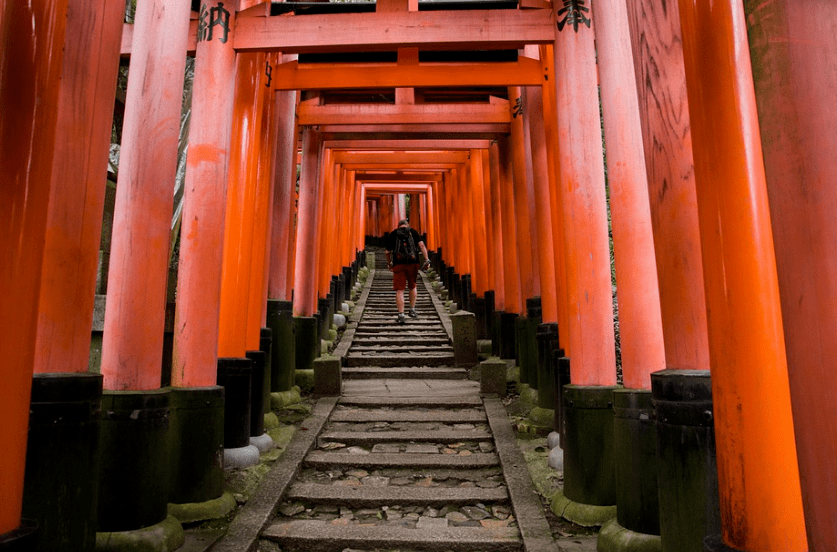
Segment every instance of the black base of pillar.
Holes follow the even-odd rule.
[[[496,357],[500,357],[501,343],[502,336],[501,331],[501,313],[505,311],[495,310],[491,322],[491,331],[492,355]],[[518,358],[516,354],[514,358]]]
[[[704,538],[721,532],[710,373],[702,370],[665,370],[651,374],[653,402],[656,418],[657,463],[660,509],[660,528],[663,551],[704,552]]]
[[[251,398],[250,403],[250,437],[257,437],[264,434],[264,390],[266,366],[265,364],[266,356],[263,351],[246,351],[245,356],[252,361],[251,389],[250,394]]]
[[[169,402],[170,390],[148,391],[104,391],[102,400],[100,484],[98,506],[98,532],[131,531],[159,523],[167,518],[167,505],[170,494],[168,476],[167,434],[169,427]]]
[[[736,548],[731,548],[723,543],[721,535],[710,535],[704,539],[704,543],[703,552],[746,552]]]
[[[652,535],[659,535],[660,529],[656,453],[656,431],[653,419],[653,404],[650,390],[623,389],[613,391],[614,417],[614,444],[617,511],[617,521],[623,527],[633,532]]]
[[[51,373],[34,375],[33,380],[24,486],[23,517],[33,521],[40,529],[37,545],[27,549],[34,551],[68,550],[93,551],[95,546],[99,468],[98,462],[102,392],[102,375],[92,373]]]
[[[204,502],[219,498],[223,493],[224,476],[223,471],[223,456],[225,389],[220,386],[194,388],[172,388],[170,397],[169,462],[171,468],[170,503],[179,504]]]
[[[218,359],[218,371],[217,384],[225,388],[224,429],[223,447],[229,449],[245,447],[249,445],[251,422],[251,383],[253,364],[249,358],[222,357]]]
[[[523,346],[525,342],[526,323],[527,319],[523,317],[517,317],[514,322],[515,340],[515,353],[516,363],[519,369],[519,382],[522,384],[530,384],[531,378],[529,372],[530,361],[527,356],[528,349]],[[499,354],[498,352],[495,356]],[[499,342],[498,349],[499,351]]]
[[[484,297],[479,297],[473,296],[472,301],[472,311],[476,317],[476,338],[482,340],[487,339],[488,337],[486,331],[486,302]]]
[[[484,293],[485,309],[485,313],[483,323],[484,326],[483,331],[485,336],[484,339],[492,339],[492,323],[495,307],[495,291],[489,290]]]
[[[260,343],[259,348],[265,355],[265,366],[263,390],[262,400],[263,404],[263,414],[267,414],[271,411],[270,406],[270,395],[272,387],[272,330],[268,327],[264,327],[260,329]]]
[[[564,409],[564,403],[563,390],[564,386],[570,384],[570,358],[563,356],[563,350],[560,349],[554,352],[556,369],[554,386],[556,403],[554,413],[554,429],[559,435],[559,446],[564,449],[566,438],[565,424],[563,415]]]
[[[296,359],[295,364],[296,370],[305,370],[312,369],[313,361],[319,356],[320,348],[320,344],[316,317],[294,317],[295,339],[295,355]]]
[[[500,319],[500,332],[501,336],[500,357],[506,359],[511,359],[515,358],[515,345],[514,322],[518,315],[517,313],[501,312]]]
[[[296,348],[294,327],[293,306],[292,301],[268,300],[267,309],[267,324],[270,328],[272,341],[271,348],[271,381],[270,390],[274,392],[288,391],[293,387],[296,364],[295,352]]]
[[[537,374],[538,406],[547,409],[554,409],[556,405],[555,394],[555,367],[553,363],[553,352],[558,350],[558,323],[546,323],[538,325],[536,338],[537,342]]]
[[[4,534],[0,534],[0,551],[5,552],[30,552],[37,549],[39,532],[37,523],[30,520],[22,520],[21,525],[16,529]]]
[[[569,499],[578,503],[597,506],[610,506],[616,504],[614,476],[613,423],[613,392],[616,387],[566,385],[564,389],[564,415],[566,435],[566,443],[564,449],[564,495]]]

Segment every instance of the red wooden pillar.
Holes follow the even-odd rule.
[[[495,301],[495,309],[501,311],[505,309],[505,287],[504,258],[511,253],[505,250],[505,242],[503,234],[503,213],[501,191],[504,184],[501,180],[499,144],[494,140],[490,145],[488,153],[491,203],[490,208],[490,216],[492,221],[491,246],[494,250],[493,262]]]
[[[498,139],[498,158],[500,185],[502,234],[504,255],[503,260],[504,293],[505,305],[501,310],[512,313],[521,313],[524,305],[521,290],[521,273],[520,252],[522,248],[518,246],[517,223],[518,214],[516,207],[512,160],[510,140],[506,137]]]
[[[837,117],[831,95],[837,83],[837,68],[833,56],[837,42],[828,22],[834,22],[837,6],[830,3],[764,2],[759,0],[745,2],[755,85],[775,246],[797,449],[809,548],[813,551],[837,550],[836,496],[829,491],[837,466],[837,432],[832,422],[837,416],[833,396],[837,391],[832,366],[837,354],[837,296],[834,277],[837,246],[837,229],[833,222],[837,201],[837,191],[834,186]]]
[[[219,319],[218,357],[244,357],[247,350],[247,328],[250,280],[252,267],[255,212],[258,191],[257,170],[262,117],[265,58],[264,54],[238,54],[236,60],[236,84],[233,117],[234,124],[231,137],[231,154],[229,164],[225,232]]]
[[[190,125],[182,219],[172,367],[172,385],[176,387],[193,387],[210,386],[216,383],[222,261],[224,238],[228,170],[235,84],[235,55],[231,40],[222,41],[223,36],[216,36],[209,40],[201,40],[197,44],[192,102],[193,118]],[[231,24],[236,15],[230,11]]]
[[[250,163],[255,163],[255,184],[257,188],[254,207],[253,244],[251,265],[246,269],[250,280],[247,313],[246,351],[260,350],[260,333],[266,322],[268,261],[270,249],[271,221],[273,198],[273,169],[274,149],[273,139],[275,126],[275,103],[272,89],[265,86],[272,68],[276,66],[276,54],[270,53],[264,57],[261,68],[263,81],[260,87],[261,108],[262,114],[259,134]]]
[[[67,12],[67,26],[77,30],[67,37],[58,103],[58,124],[65,141],[55,154],[53,173],[63,175],[52,187],[49,205],[43,269],[39,303],[39,318],[35,364],[35,373],[65,372],[86,373],[88,366],[94,295],[89,291],[95,287],[105,190],[105,175],[113,114],[111,104],[115,94],[119,51],[124,11],[121,7],[102,0],[70,3]],[[89,31],[77,32],[90,24]]]
[[[535,223],[535,200],[533,184],[532,166],[526,154],[528,137],[523,114],[525,107],[525,100],[520,87],[509,88],[509,98],[512,111],[511,134],[510,141],[511,147],[514,184],[514,203],[519,265],[520,288],[522,305],[519,314],[525,314],[525,300],[537,296],[540,292],[539,278],[536,272],[538,268],[538,261],[535,257],[538,229]]]
[[[322,141],[319,130],[309,127],[303,130],[302,153],[302,165],[299,184],[299,200],[297,230],[297,242],[295,258],[294,291],[294,316],[312,317],[317,310],[316,301],[316,280],[315,276],[317,204],[319,199],[319,160]]]
[[[801,551],[807,548],[795,446],[778,286],[763,161],[743,6],[740,2],[724,1],[711,3],[680,2],[685,68],[694,145],[695,170],[707,305],[721,515],[724,545],[749,551]],[[798,290],[790,290],[794,304],[799,301]]]
[[[610,267],[602,147],[599,113],[593,31],[581,25],[576,33],[569,22],[556,36],[554,48],[555,74],[562,77],[556,79],[556,106],[573,106],[562,110],[558,120],[558,154],[561,178],[560,183],[565,237],[567,250],[566,264],[569,323],[569,349],[571,357],[571,382],[583,386],[613,386],[616,380]]]
[[[608,159],[612,230],[619,305],[619,322],[624,386],[633,389],[651,390],[650,373],[665,369],[665,357],[656,266],[644,154],[626,5],[620,0],[600,0],[594,10],[603,119]]]
[[[133,38],[130,78],[128,84],[114,219],[101,368],[105,388],[111,390],[152,390],[160,387],[169,239],[173,200],[172,187],[175,176],[186,48],[190,10],[188,4],[164,5],[162,0],[147,0],[139,4]]]
[[[531,149],[531,163],[533,175],[534,209],[534,218],[538,232],[535,247],[539,261],[537,265],[540,284],[540,292],[542,308],[542,319],[544,323],[558,323],[557,287],[555,271],[552,216],[550,195],[551,169],[547,154],[546,136],[544,127],[543,90],[538,87],[526,87],[523,95],[525,108],[522,115],[529,126],[529,141]]]
[[[0,304],[0,325],[4,334],[0,344],[0,353],[4,360],[0,372],[3,382],[0,404],[0,438],[4,444],[0,459],[0,493],[3,497],[3,505],[0,509],[0,538],[12,540],[14,531],[30,532],[32,528],[20,527],[30,401],[38,317],[38,300],[47,227],[47,215],[53,178],[59,96],[67,9],[66,0],[39,2],[9,1],[0,6],[0,92],[0,156],[0,171],[4,180],[0,190],[0,220],[0,247],[4,252],[4,265],[0,273],[0,283],[5,295]]]
[[[691,132],[685,83],[679,13],[677,9],[663,9],[659,3],[652,0],[628,0],[630,26],[647,172],[666,359],[668,369],[709,370],[705,293],[701,260]]]
[[[278,125],[276,152],[274,162],[275,166],[271,245],[269,288],[269,298],[290,301],[292,286],[288,266],[293,264],[293,250],[291,246],[294,228],[294,217],[296,198],[296,155],[295,92],[277,91],[275,95],[275,111]]]
[[[486,229],[485,194],[484,169],[482,159],[482,150],[475,150],[470,151],[469,169],[470,177],[467,188],[467,193],[471,208],[470,231],[472,258],[472,291],[478,296],[483,296],[487,289],[488,275],[488,236]]]
[[[485,227],[485,243],[482,247],[486,256],[486,291],[496,290],[495,257],[501,253],[501,245],[496,245],[494,241],[494,234],[495,220],[492,215],[492,206],[494,190],[491,178],[490,155],[488,149],[478,150],[482,166],[481,174],[483,185],[482,203],[481,208],[483,212],[483,219]]]

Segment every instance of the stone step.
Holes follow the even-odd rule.
[[[474,409],[452,410],[419,410],[395,409],[346,409],[335,409],[328,421],[332,422],[354,422],[358,423],[375,422],[437,422],[455,424],[465,424],[484,423],[488,420],[483,410]]]
[[[365,337],[410,338],[434,338],[443,337],[448,338],[448,334],[446,333],[441,325],[437,328],[429,328],[425,329],[414,327],[399,326],[394,324],[384,327],[377,327],[373,328],[362,325],[358,325],[355,331],[356,336],[359,334]]]
[[[453,353],[453,347],[447,344],[427,345],[415,345],[405,344],[400,340],[397,342],[382,343],[376,344],[369,343],[361,344],[355,344],[351,347],[351,351],[355,353],[381,353],[400,354],[409,353],[420,354],[430,352],[442,352],[450,354]]]
[[[365,432],[355,431],[326,431],[320,435],[320,441],[332,441],[350,445],[369,445],[377,443],[416,442],[431,442],[449,444],[465,441],[490,441],[492,437],[491,433],[483,429],[466,430],[400,431],[369,431]]]
[[[392,343],[394,338],[397,338],[397,344],[402,346],[417,345],[449,346],[449,339],[446,334],[441,334],[433,337],[429,336],[405,336],[399,335],[383,336],[368,334],[362,334],[362,336],[357,337],[353,340],[351,350],[358,351],[362,347],[385,345]]]
[[[443,550],[457,552],[519,552],[523,550],[523,543],[518,529],[509,527],[444,527],[428,522],[415,528],[391,526],[348,525],[344,526],[322,521],[310,520],[279,521],[269,525],[261,536],[277,542],[283,547],[293,547],[310,552],[339,552],[347,548],[386,549],[405,549],[427,551]]]
[[[313,451],[307,455],[303,461],[304,465],[315,468],[336,467],[361,467],[371,469],[399,467],[408,468],[478,468],[495,466],[499,465],[499,459],[496,453],[473,453],[469,455],[453,455],[437,453],[378,453],[354,454],[343,451],[339,452],[329,451]]]
[[[431,367],[448,366],[455,363],[454,355],[449,353],[433,353],[394,355],[381,355],[355,354],[351,352],[345,358],[347,367],[366,367],[370,366],[385,367]]]
[[[493,502],[504,502],[508,500],[508,492],[504,487],[488,488],[471,487],[437,488],[405,487],[401,486],[375,487],[369,485],[353,486],[343,486],[313,483],[295,483],[290,487],[285,500],[299,500],[308,503],[318,504],[336,502],[343,506],[354,508],[365,507],[369,508],[374,507],[409,504],[410,505],[435,506],[454,505]]]
[[[453,407],[482,406],[482,398],[475,396],[449,397],[374,397],[362,396],[350,397],[344,396],[339,399],[338,404],[346,406],[365,406],[370,407],[393,406],[412,406],[417,407],[421,406],[432,407]]]
[[[356,367],[349,366],[342,369],[342,377],[347,380],[374,379],[443,379],[454,380],[467,379],[467,370],[459,368],[443,368],[439,367],[435,368],[415,367],[371,367],[366,364]]]

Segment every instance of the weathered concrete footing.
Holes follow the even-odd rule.
[[[320,348],[320,339],[318,331],[318,321],[316,317],[294,317],[295,341],[295,364],[297,370],[308,370],[312,368],[313,361],[319,356]]]
[[[224,429],[224,449],[230,449],[244,447],[249,445],[251,408],[250,400],[252,369],[252,361],[248,358],[223,357],[218,359],[218,370],[217,383],[225,388]]]
[[[170,396],[170,421],[168,435],[169,445],[170,489],[169,502],[174,504],[199,503],[219,498],[223,493],[223,473],[222,458],[223,452],[225,389],[220,386],[194,388],[172,388]]]
[[[614,434],[615,476],[617,507],[617,519],[600,532],[598,539],[599,550],[610,551],[638,552],[661,549],[659,530],[659,508],[656,453],[656,431],[653,419],[653,410],[651,390],[617,389],[613,391],[614,414]]]
[[[324,356],[317,359],[313,362],[314,380],[314,394],[320,396],[340,396],[342,389],[342,379],[341,362],[339,358],[331,356]]]
[[[12,531],[0,535],[0,551],[5,552],[28,552],[36,549],[39,533],[37,521],[23,519],[19,527]]]
[[[224,449],[224,469],[241,469],[253,466],[259,462],[260,452],[256,446],[248,444],[246,446]]]
[[[268,300],[267,305],[267,325],[271,330],[271,377],[270,392],[277,392],[288,391],[294,387],[294,373],[296,366],[296,345],[294,328],[293,305],[292,301]]]
[[[663,551],[704,552],[704,538],[721,531],[710,372],[701,370],[665,370],[651,374],[652,398],[656,416],[657,462],[660,508],[660,528]]]
[[[23,502],[23,516],[36,522],[39,529],[38,544],[24,549],[32,551],[75,550],[82,552],[93,550],[95,543],[98,484],[98,453],[102,391],[102,375],[90,373],[35,374],[32,387]],[[24,530],[15,540],[24,540]],[[0,549],[5,549],[0,537]]]
[[[502,397],[506,395],[507,391],[507,378],[508,366],[505,360],[495,358],[491,358],[480,363],[480,393],[487,395],[496,395]]]
[[[104,391],[102,400],[101,442],[98,512],[98,531],[103,532],[125,532],[158,524],[166,519],[170,493],[168,483],[168,442],[170,389],[149,391]]]
[[[474,367],[478,362],[478,358],[476,340],[476,316],[472,313],[464,311],[460,311],[450,316],[452,326],[455,366],[460,367]]]
[[[575,511],[587,507],[612,507],[615,511],[616,497],[614,479],[613,420],[613,392],[616,387],[567,385],[564,389],[564,412],[566,439],[564,450],[564,497],[580,506],[576,508],[564,507],[563,517],[581,525],[589,524],[589,511],[576,520],[573,516]]]
[[[96,536],[96,552],[169,552],[179,548],[185,543],[185,534],[179,521],[174,516],[166,516],[163,520],[155,524],[138,529],[118,532],[99,532]]]

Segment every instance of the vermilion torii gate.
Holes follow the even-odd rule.
[[[90,403],[85,434],[73,438],[76,477],[101,481],[99,489],[62,497],[87,521],[98,508],[98,532],[128,531],[159,524],[174,532],[165,504],[218,500],[219,483],[186,484],[187,468],[172,468],[181,488],[173,494],[149,482],[167,478],[162,442],[187,440],[149,422],[144,444],[130,443],[133,411],[146,421],[204,404],[203,420],[219,423],[218,357],[238,359],[259,348],[269,300],[291,301],[299,319],[313,318],[333,276],[354,260],[371,225],[367,199],[386,192],[423,194],[428,235],[441,260],[471,278],[476,295],[494,294],[498,310],[522,316],[527,298],[541,297],[544,323],[557,323],[558,341],[572,364],[566,395],[609,421],[616,409],[668,413],[658,422],[715,429],[719,518],[707,491],[705,518],[675,508],[661,485],[658,512],[634,520],[616,490],[641,451],[630,444],[593,473],[581,468],[594,464],[610,438],[620,448],[618,425],[583,426],[571,403],[565,420],[566,502],[594,507],[619,504],[618,524],[642,535],[661,533],[662,549],[702,549],[704,533],[721,532],[706,548],[757,551],[835,550],[837,501],[828,484],[837,470],[833,362],[837,332],[833,269],[837,231],[831,220],[837,197],[828,177],[835,169],[837,115],[827,95],[837,84],[835,7],[827,3],[755,0],[663,3],[646,0],[523,0],[512,9],[428,10],[414,0],[378,0],[374,12],[279,15],[280,5],[255,1],[189,3],[139,0],[135,25],[122,25],[121,5],[103,0],[8,1],[0,9],[0,147],[3,217],[0,246],[7,254],[0,279],[3,364],[0,545],[19,546],[32,532],[22,513],[58,509],[37,490],[56,486],[50,477],[27,470],[27,427],[38,432],[41,402]],[[119,56],[130,60],[100,377],[87,371],[109,131]],[[168,249],[185,53],[196,57],[177,292],[171,388],[160,388]],[[610,199],[624,387],[617,388],[606,189]],[[77,534],[57,534],[46,520],[41,531],[68,548],[91,549],[96,524],[79,521]],[[659,481],[669,483],[686,448],[657,453]],[[29,465],[50,456],[61,466],[71,460],[41,447],[53,437],[28,440]],[[220,445],[211,439],[190,445],[212,458]],[[643,497],[643,508],[653,510],[656,490]],[[295,194],[298,149],[302,151],[297,204]],[[101,467],[94,459],[97,440],[103,449]],[[607,153],[607,189],[601,124]]]

